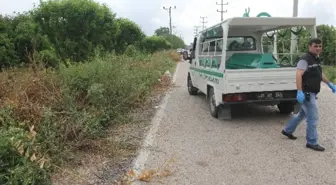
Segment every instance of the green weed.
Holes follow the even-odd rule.
[[[130,110],[143,104],[165,71],[173,69],[177,60],[170,52],[159,52],[152,55],[130,53],[129,55],[119,56],[109,54],[94,58],[90,62],[70,64],[66,67],[61,65],[57,71],[34,71],[26,69],[18,71],[7,71],[0,74],[1,79],[5,79],[0,85],[0,184],[22,185],[41,184],[50,184],[50,174],[55,166],[61,166],[67,164],[76,164],[80,159],[78,152],[87,146],[86,142],[105,135],[108,127],[125,119]]]

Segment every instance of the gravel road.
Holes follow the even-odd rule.
[[[234,111],[232,121],[221,121],[211,117],[206,100],[204,95],[190,96],[187,91],[186,80],[189,64],[185,62],[179,64],[176,82],[177,87],[173,89],[164,110],[162,118],[154,135],[152,146],[145,149],[150,155],[143,161],[145,168],[156,168],[172,158],[176,161],[172,163],[174,172],[172,175],[161,179],[164,184],[171,185],[268,185],[292,185],[296,184],[315,185],[336,185],[336,159],[335,155],[336,125],[335,115],[336,96],[324,85],[318,101],[320,116],[320,122],[318,127],[319,143],[327,149],[323,152],[318,152],[305,148],[305,121],[300,125],[295,134],[299,138],[294,141],[286,138],[280,133],[290,116],[279,115],[275,107],[260,107],[246,106]],[[156,181],[150,183],[146,182],[141,184],[162,184]]]

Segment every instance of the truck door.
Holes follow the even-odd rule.
[[[199,76],[198,72],[195,71],[194,68],[199,68],[198,61],[198,54],[196,49],[197,43],[197,37],[195,37],[193,43],[192,48],[190,50],[190,56],[189,61],[191,70],[188,71],[190,71],[190,75],[194,86],[197,87],[198,87],[199,81]]]

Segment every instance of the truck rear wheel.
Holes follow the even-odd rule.
[[[218,118],[218,106],[216,106],[216,102],[214,90],[211,86],[210,89],[208,91],[208,100],[209,104],[210,112],[213,117]]]
[[[187,81],[188,91],[190,95],[197,95],[198,91],[198,89],[192,85],[192,81],[190,76],[188,73]]]
[[[282,102],[277,105],[277,106],[281,114],[289,114],[293,112],[294,110],[294,104],[291,102]]]

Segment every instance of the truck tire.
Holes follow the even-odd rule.
[[[218,118],[218,106],[216,106],[216,103],[214,90],[211,86],[208,91],[208,100],[210,112],[213,117]]]
[[[291,102],[282,102],[277,105],[277,106],[281,114],[289,114],[293,112],[294,110],[294,104]]]
[[[188,91],[190,95],[197,95],[198,91],[198,89],[197,88],[193,86],[191,78],[189,74],[188,73],[187,81]]]

